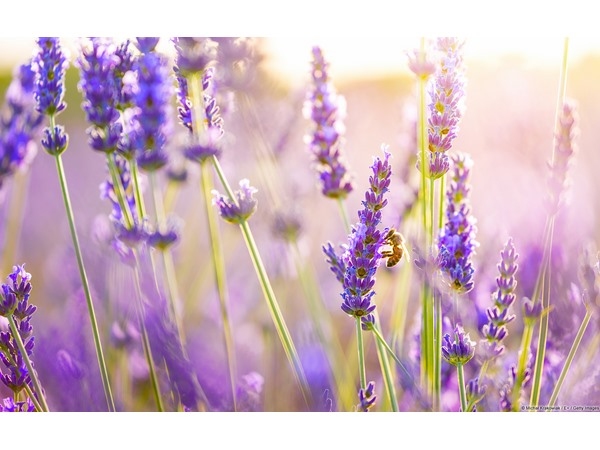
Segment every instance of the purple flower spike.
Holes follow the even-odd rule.
[[[36,75],[36,84],[34,92],[34,97],[37,103],[37,111],[48,116],[52,116],[61,112],[67,107],[64,101],[64,83],[65,73],[68,66],[68,62],[63,52],[58,38],[39,38],[37,41],[39,51],[34,60]]]
[[[462,49],[464,42],[456,38],[439,38],[436,43],[436,48],[441,56],[436,73],[430,80],[428,91],[430,100],[428,107],[428,133],[429,151],[426,156],[429,169],[426,173],[429,177],[436,179],[444,175],[449,170],[447,151],[451,149],[453,142],[457,135],[459,123],[462,117],[464,107],[463,103],[465,82],[463,62],[463,53]],[[422,167],[420,159],[416,166],[422,171]]]
[[[488,323],[483,326],[482,331],[485,339],[482,341],[482,345],[486,352],[485,359],[492,359],[503,353],[504,349],[502,342],[507,334],[506,324],[514,320],[515,316],[509,313],[509,308],[514,302],[516,297],[514,293],[517,283],[515,276],[518,268],[516,261],[518,257],[511,239],[509,239],[501,253],[501,260],[497,267],[499,271],[499,276],[496,280],[497,285],[497,289],[492,296],[494,305],[487,310]]]
[[[35,139],[44,118],[36,111],[33,96],[35,74],[32,69],[31,63],[20,65],[16,70],[12,81],[7,90],[5,103],[0,114],[0,188],[5,179],[11,176],[17,171],[27,167],[36,153]]]
[[[578,132],[578,125],[577,109],[575,103],[571,100],[566,100],[562,106],[559,118],[559,128],[555,136],[553,161],[549,162],[550,174],[548,183],[549,189],[549,193],[548,206],[551,214],[555,214],[564,202],[564,198],[568,184],[568,172],[577,148],[575,142]]]
[[[475,221],[470,213],[470,207],[468,199],[469,190],[468,179],[472,162],[469,156],[459,154],[454,159],[454,172],[447,193],[446,224],[439,237],[438,244],[440,268],[450,289],[460,294],[468,293],[473,287],[474,269],[471,262],[471,257],[477,244],[475,237],[476,230]]]
[[[364,412],[368,412],[374,405],[377,397],[374,394],[374,389],[375,385],[373,381],[370,381],[365,389],[360,388],[359,393],[359,404],[357,407],[358,410]]]
[[[370,302],[374,294],[375,274],[382,258],[381,247],[386,243],[386,232],[382,232],[377,228],[381,221],[383,208],[387,203],[385,196],[389,189],[391,173],[390,156],[386,146],[383,145],[384,159],[376,158],[371,168],[373,172],[369,179],[370,187],[367,191],[363,203],[363,208],[359,213],[359,222],[354,226],[348,238],[349,242],[341,258],[338,258],[330,244],[324,248],[324,253],[328,256],[331,269],[339,280],[343,272],[342,311],[353,317],[360,318],[367,329],[374,324],[374,318],[371,314],[376,306]]]
[[[345,100],[336,94],[335,90],[329,79],[327,71],[327,64],[319,47],[313,47],[313,69],[312,73],[314,88],[308,95],[304,108],[304,114],[314,122],[314,128],[311,134],[306,136],[307,141],[321,181],[322,192],[325,196],[333,198],[345,198],[353,189],[351,178],[347,172],[347,168],[341,152],[344,127],[342,120],[345,113]]]
[[[136,113],[134,117],[136,124],[133,131],[132,143],[136,150],[136,156],[139,167],[147,171],[155,171],[166,165],[168,161],[168,157],[165,151],[165,146],[171,130],[170,117],[170,107],[172,88],[166,59],[159,54],[154,52],[141,54],[136,64],[136,71],[138,78],[138,89],[134,97],[134,104],[136,108]]]
[[[10,397],[2,399],[4,400],[0,404],[0,412],[35,412],[35,405],[31,402],[30,398],[27,398],[26,401],[16,402]]]
[[[469,336],[460,325],[456,325],[454,331],[452,338],[455,340],[452,340],[450,335],[446,333],[443,338],[442,349],[442,356],[446,361],[455,366],[466,364],[474,356],[475,348],[475,344],[470,340]]]
[[[230,199],[224,197],[215,190],[212,191],[213,197],[213,205],[218,206],[221,217],[225,220],[231,223],[236,223],[240,224],[248,220],[256,210],[257,206],[257,200],[252,196],[257,192],[257,188],[251,187],[248,179],[242,179],[239,183],[241,189],[235,192],[236,198],[234,202]]]
[[[202,73],[211,64],[215,62],[217,51],[217,43],[209,38],[191,37],[179,37],[174,40],[175,47],[177,54],[177,65],[184,77],[190,74],[197,73]]]
[[[37,308],[28,303],[31,290],[31,276],[22,265],[13,267],[13,272],[8,276],[7,283],[0,285],[0,315],[8,317],[12,316],[28,357],[32,355],[35,342],[33,331],[30,321]],[[19,350],[17,342],[11,332],[0,332],[0,359],[7,371],[0,370],[0,380],[15,393],[19,393],[28,384],[32,386],[28,369],[23,356]]]

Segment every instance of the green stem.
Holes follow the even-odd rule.
[[[558,379],[548,404],[551,407],[555,405],[557,399],[567,374],[571,366],[573,360],[581,342],[592,315],[592,311],[588,308],[572,345]]]
[[[134,192],[135,200],[137,208],[137,213],[140,220],[143,220],[146,214],[142,192],[140,182],[140,176],[136,159],[134,158],[129,160],[131,175],[134,185]],[[151,172],[150,177],[152,182],[154,172]]]
[[[361,321],[360,317],[355,317],[356,328],[357,342],[358,360],[358,364],[360,385],[360,389],[365,390],[367,385],[366,380],[366,372],[364,352],[364,347]]]
[[[351,226],[347,210],[345,204],[344,200],[342,198],[338,198],[337,201],[339,208],[340,214],[342,218],[344,225],[346,233],[349,234],[351,230]]]
[[[513,411],[520,411],[520,405],[521,387],[524,380],[524,376],[531,343],[535,324],[533,320],[529,319],[525,319],[524,327],[516,374],[515,380],[512,392],[512,407]]]
[[[433,378],[433,411],[441,411],[441,374],[442,356],[441,352],[442,340],[442,318],[441,297],[441,293],[437,292],[437,296],[434,289],[433,291],[434,313],[433,311],[434,319],[434,329],[433,352],[434,380]]]
[[[103,386],[107,404],[109,411],[115,411],[115,407],[110,385],[101,343],[99,331],[98,327],[88,280],[85,269],[75,224],[66,178],[61,156],[59,153],[55,157],[56,165],[64,203],[68,220],[79,271],[83,287],[89,314],[98,363],[100,369]],[[50,124],[54,127],[54,123]]]
[[[388,394],[388,398],[393,412],[398,412],[399,410],[393,374],[391,370],[387,353],[390,353],[403,370],[408,373],[400,361],[389,346],[383,337],[379,328],[380,319],[379,319],[377,311],[374,311],[375,323],[376,325],[371,328],[375,335],[376,339],[376,345],[378,357],[386,391]]]
[[[50,412],[40,383],[36,372],[33,368],[31,361],[27,353],[20,335],[13,317],[14,316],[10,315],[7,317],[13,338],[16,342],[22,357],[26,365],[31,380],[37,393],[41,403],[40,404],[43,412]]]
[[[131,230],[134,225],[133,215],[128,202],[125,199],[125,194],[119,171],[116,165],[114,158],[110,153],[106,157],[110,175],[120,208],[124,216],[126,228]]]
[[[311,398],[310,387],[306,378],[292,339],[285,322],[261,258],[253,236],[247,221],[243,221],[240,226],[243,235],[266,301],[278,334],[289,362],[292,368],[297,381],[301,388],[303,396],[307,406],[311,404],[310,400]]]
[[[461,407],[462,412],[468,412],[467,407],[466,392],[464,378],[464,369],[462,364],[457,364],[457,368],[458,382],[459,391]]]
[[[215,279],[218,293],[223,330],[223,335],[227,359],[230,384],[234,408],[237,412],[236,385],[235,379],[237,371],[235,353],[235,348],[232,330],[229,318],[228,307],[228,293],[225,274],[225,265],[219,229],[215,210],[212,206],[212,197],[211,193],[213,185],[211,179],[212,175],[207,162],[203,161],[201,164],[201,188],[203,194],[210,238]]]

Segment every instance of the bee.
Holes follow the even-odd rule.
[[[399,263],[399,262],[405,254],[408,261],[410,258],[408,252],[406,248],[404,238],[402,234],[393,228],[391,228],[388,232],[385,237],[385,244],[391,246],[391,250],[385,250],[381,253],[382,257],[387,258],[386,266],[389,268],[394,266]]]

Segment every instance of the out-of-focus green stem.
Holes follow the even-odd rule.
[[[351,231],[351,226],[347,210],[345,204],[344,199],[338,197],[337,201],[339,208],[340,214],[342,218],[344,225],[346,233],[349,234]]]
[[[458,382],[459,392],[461,407],[462,412],[468,412],[467,407],[467,403],[465,386],[464,375],[464,368],[462,364],[457,364],[457,368]]]
[[[216,214],[212,204],[212,199],[211,192],[213,187],[212,182],[212,175],[208,163],[205,161],[201,163],[201,181],[210,238],[215,278],[218,293],[223,330],[223,336],[227,358],[231,392],[234,406],[234,411],[237,411],[236,386],[235,380],[237,371],[234,340],[229,317],[228,298],[226,279],[225,265]]]
[[[78,238],[75,226],[75,222],[62,160],[61,156],[59,153],[55,158],[56,165],[64,203],[67,216],[80,275],[83,287],[90,320],[91,324],[98,363],[100,370],[105,395],[109,411],[115,411],[115,407],[104,357],[97,323],[91,293]],[[51,129],[54,129],[54,120],[51,120]]]
[[[557,399],[567,374],[571,366],[573,360],[592,316],[591,308],[588,308],[573,343],[560,374],[548,404],[551,407],[555,405]]]
[[[540,392],[544,366],[544,360],[547,341],[548,325],[549,317],[543,314],[540,324],[538,343],[538,349],[536,355],[535,368],[533,372],[533,382],[530,400],[531,406],[538,406]],[[546,265],[543,268],[546,280],[542,290],[542,304],[544,310],[548,310],[550,306],[551,268],[550,262],[554,228],[555,212],[548,215],[549,234],[545,244],[544,252],[548,254]],[[555,113],[554,132],[556,133],[558,129],[560,115],[566,94],[566,86],[568,62],[569,39],[565,38],[563,46],[563,55],[560,73],[559,88]],[[552,162],[554,162],[555,156],[555,148],[553,145],[552,152]]]

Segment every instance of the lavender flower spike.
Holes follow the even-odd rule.
[[[36,73],[36,80],[34,90],[37,111],[46,116],[53,117],[65,109],[67,105],[64,101],[64,79],[68,62],[63,52],[58,38],[40,38],[36,41],[40,49],[34,60],[34,69]],[[44,129],[44,137],[41,142],[46,151],[53,156],[59,155],[67,148],[68,136],[61,125]]]
[[[438,241],[439,257],[440,268],[450,289],[460,294],[468,292],[473,288],[474,269],[471,262],[471,257],[477,244],[475,237],[476,228],[474,220],[470,213],[470,205],[468,199],[470,188],[468,181],[472,161],[469,156],[460,154],[453,159],[454,165],[454,172],[447,193],[446,223]]]
[[[32,69],[30,62],[19,66],[15,72],[12,81],[7,90],[5,104],[0,114],[0,188],[5,179],[9,177],[18,170],[26,167],[36,154],[36,148],[34,140],[42,122],[43,117],[35,110],[33,96],[35,74]]]
[[[143,51],[148,50],[137,59],[136,70],[138,77],[138,90],[134,97],[134,104],[137,111],[134,117],[137,124],[132,141],[136,151],[136,157],[139,167],[147,171],[155,171],[166,165],[168,161],[168,157],[165,151],[165,146],[171,130],[170,117],[170,107],[172,87],[166,60],[163,56],[151,50],[153,47],[151,38],[138,40],[138,47]]]
[[[370,381],[365,389],[360,388],[359,393],[359,400],[360,402],[358,406],[358,410],[364,412],[368,412],[374,405],[377,397],[374,394],[374,389],[375,385],[373,381]]]
[[[216,190],[212,190],[213,198],[213,205],[217,206],[223,219],[231,223],[241,223],[247,221],[252,214],[256,211],[257,202],[253,195],[257,192],[257,188],[251,187],[248,179],[244,179],[239,182],[240,190],[235,192],[235,202],[223,196]]]
[[[475,344],[470,340],[469,336],[460,325],[456,325],[454,331],[454,340],[451,340],[450,334],[446,333],[443,338],[442,349],[442,355],[446,361],[455,366],[463,365],[470,361],[474,355],[475,349]]]
[[[568,172],[575,152],[577,148],[575,142],[578,132],[577,125],[578,121],[576,105],[572,100],[566,100],[563,104],[560,112],[559,121],[559,128],[555,137],[553,160],[549,163],[550,175],[548,183],[549,187],[549,208],[551,214],[555,214],[558,210],[564,201],[565,192],[568,185]]]
[[[441,59],[436,73],[432,78],[429,85],[429,92],[430,102],[428,106],[429,111],[428,118],[428,133],[429,151],[426,157],[428,158],[429,170],[425,173],[431,178],[436,179],[444,175],[449,169],[449,162],[446,152],[451,148],[458,131],[458,125],[462,116],[464,108],[463,104],[465,80],[464,73],[462,49],[464,42],[456,38],[438,38],[436,48],[441,54]],[[418,166],[421,170],[421,161],[418,161]]]
[[[314,122],[314,129],[311,134],[306,137],[307,142],[321,180],[322,193],[327,197],[344,199],[352,190],[352,183],[341,153],[342,137],[344,130],[342,119],[345,113],[345,100],[336,94],[335,90],[329,79],[327,71],[327,64],[319,47],[313,47],[313,69],[312,73],[314,88],[308,95],[304,108],[304,114]]]
[[[482,343],[485,353],[486,359],[493,359],[501,355],[504,351],[503,341],[507,334],[506,325],[514,320],[515,316],[509,313],[509,309],[516,299],[514,292],[517,284],[515,277],[518,267],[516,261],[518,257],[511,239],[509,239],[501,253],[501,262],[498,264],[499,276],[496,280],[497,288],[492,298],[494,305],[487,309],[488,322],[484,325],[482,330],[485,338]]]
[[[360,318],[364,325],[373,324],[374,318],[371,314],[376,306],[370,302],[374,294],[375,274],[381,260],[381,248],[385,242],[385,232],[381,232],[377,227],[381,221],[382,215],[382,209],[387,205],[387,199],[383,198],[389,189],[391,173],[391,166],[389,162],[390,154],[387,150],[387,146],[383,146],[384,158],[383,162],[378,156],[371,167],[373,172],[369,179],[370,186],[365,195],[365,199],[362,203],[364,208],[359,212],[359,221],[353,228],[349,238],[349,243],[346,250],[342,256],[343,265],[336,264],[332,269],[336,275],[341,267],[345,267],[343,282],[344,290],[342,294],[343,302],[341,307],[344,312],[351,316]],[[331,262],[335,260],[329,254]]]

